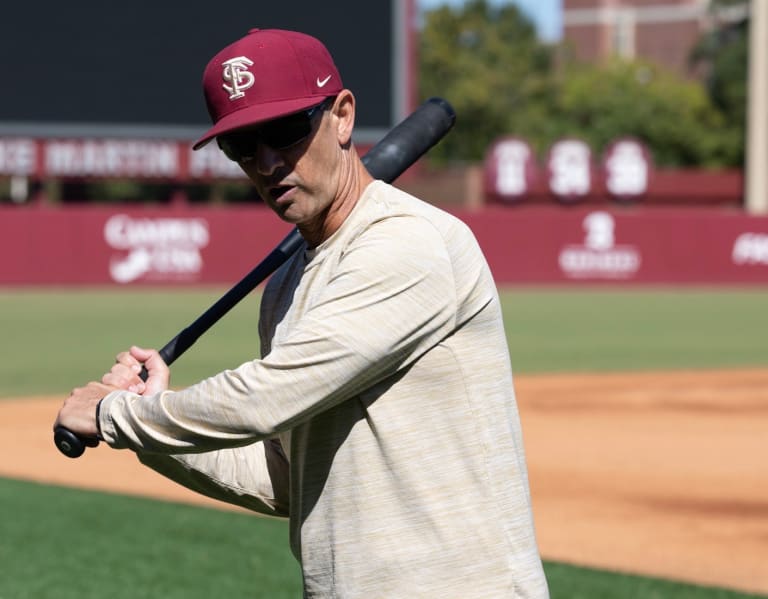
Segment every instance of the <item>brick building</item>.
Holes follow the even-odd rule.
[[[613,56],[646,59],[662,65],[684,76],[695,75],[689,64],[689,57],[692,49],[703,34],[719,24],[737,21],[746,17],[748,13],[748,2],[715,9],[710,0],[563,0],[563,37],[576,58],[588,62],[597,62]]]

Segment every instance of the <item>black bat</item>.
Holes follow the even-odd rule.
[[[455,123],[455,113],[451,105],[443,99],[434,97],[426,101],[369,150],[362,159],[366,167],[373,177],[388,182],[393,181],[447,134]],[[164,346],[159,352],[165,363],[170,365],[197,341],[197,339],[255,288],[281,266],[302,245],[303,240],[297,229],[293,229],[274,250],[241,280],[199,317]],[[86,446],[96,447],[98,439],[81,437],[63,427],[57,427],[54,432],[54,441],[59,450],[68,457],[76,458],[84,453]],[[142,370],[141,379],[146,380],[146,370]]]

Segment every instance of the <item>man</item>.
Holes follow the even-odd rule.
[[[262,356],[182,390],[169,391],[169,371],[156,351],[134,347],[123,353],[103,380],[72,391],[56,422],[81,435],[98,436],[114,448],[132,448],[144,464],[197,491],[262,513],[290,518],[290,545],[301,565],[306,597],[546,597],[547,589],[535,538],[523,444],[499,302],[492,276],[473,235],[461,221],[368,175],[351,141],[356,105],[325,47],[313,37],[290,31],[254,30],[215,55],[204,72],[204,92],[214,125],[195,145],[196,149],[214,138],[227,155],[238,162],[267,204],[284,220],[297,225],[307,245],[271,277],[263,295],[259,327]],[[142,362],[150,374],[145,384],[138,375]]]

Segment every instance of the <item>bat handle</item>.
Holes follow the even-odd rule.
[[[96,447],[99,443],[98,439],[81,437],[64,427],[60,426],[54,430],[54,438],[55,444],[62,454],[71,458],[79,458],[84,452],[86,447]]]

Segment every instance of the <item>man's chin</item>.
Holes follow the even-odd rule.
[[[305,219],[304,215],[296,213],[296,211],[292,210],[293,206],[290,204],[273,207],[273,209],[280,219],[284,221],[297,226],[301,224]]]

